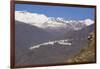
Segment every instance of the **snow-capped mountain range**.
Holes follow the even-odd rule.
[[[47,29],[51,30],[54,29],[52,30],[57,29],[59,29],[64,30],[62,29],[66,30],[64,29],[70,29],[79,30],[87,26],[89,26],[93,24],[94,22],[94,21],[90,19],[80,20],[67,20],[63,18],[59,17],[55,18],[53,17],[49,17],[43,14],[31,13],[32,12],[22,11],[15,11],[15,20],[18,21],[28,24],[33,25],[40,28],[45,29],[49,30]]]

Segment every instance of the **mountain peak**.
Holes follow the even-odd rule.
[[[33,25],[38,26],[40,27],[42,23],[46,22],[48,19],[48,17],[47,16],[42,14],[32,13],[24,11],[15,11],[15,20],[26,23]]]
[[[85,21],[84,19],[85,24],[88,26],[92,25],[94,22],[94,21],[90,19],[86,19]]]

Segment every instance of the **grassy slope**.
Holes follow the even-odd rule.
[[[79,53],[71,58],[70,58],[66,61],[64,62],[69,63],[80,63],[91,62],[95,62],[96,61],[95,58],[95,42],[94,33],[92,31],[91,35],[94,37],[90,38],[92,39],[88,41],[88,45],[83,49],[79,52],[81,53]]]

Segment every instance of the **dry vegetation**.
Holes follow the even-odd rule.
[[[70,58],[66,61],[64,62],[71,63],[86,63],[87,61],[87,63],[91,62],[95,62],[96,61],[95,57],[96,59],[95,54],[96,56],[95,51],[95,47],[96,49],[95,44],[95,40],[94,33],[92,33],[89,35],[93,37],[89,39],[88,40],[88,44],[85,48],[80,51],[80,53],[79,53],[71,58]]]

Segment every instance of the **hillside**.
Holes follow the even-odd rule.
[[[39,65],[44,64],[51,64],[60,63],[64,63],[64,61],[72,57],[77,54],[85,47],[86,47],[87,42],[87,38],[90,32],[94,30],[94,21],[92,19],[76,20],[69,20],[62,18],[56,17],[58,18],[53,17],[49,17],[43,14],[39,14],[27,12],[23,12],[19,11],[20,12],[15,12],[15,50],[16,48],[15,52],[16,60],[15,58],[16,66],[23,65],[31,64],[30,65],[35,64]]]
[[[88,62],[86,63],[91,62],[95,62],[96,61],[95,58],[95,54],[96,56],[95,51],[95,40],[94,33],[92,32],[89,37],[91,36],[92,37],[88,39],[88,43],[86,47],[79,52],[81,53],[79,53],[71,58],[70,58],[66,61],[64,62],[69,63],[83,63]]]

